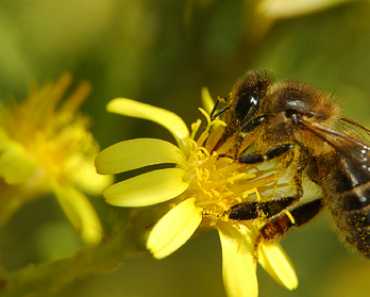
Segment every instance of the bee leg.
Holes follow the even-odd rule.
[[[298,166],[298,168],[294,177],[294,180],[296,188],[296,194],[293,196],[284,197],[277,199],[266,201],[261,202],[257,201],[249,202],[243,202],[235,205],[231,207],[227,214],[228,218],[236,220],[247,220],[254,219],[259,217],[264,216],[268,218],[276,215],[281,212],[289,206],[300,199],[303,195],[302,180],[302,172],[304,168],[303,163],[302,166]]]
[[[250,132],[254,130],[260,125],[266,121],[267,117],[266,115],[262,115],[258,117],[257,117],[254,119],[244,123],[241,127],[241,131],[245,133]]]
[[[304,154],[300,154],[297,164],[296,171],[294,177],[293,177],[296,189],[296,193],[292,196],[284,197],[277,199],[266,201],[260,202],[256,201],[250,202],[243,202],[239,204],[232,206],[228,213],[228,218],[236,220],[247,220],[254,219],[258,217],[264,216],[268,218],[276,215],[281,212],[289,206],[300,199],[303,195],[302,178],[302,173],[305,168],[307,164],[307,159]]]
[[[273,148],[269,150],[264,154],[253,153],[249,154],[242,154],[239,158],[239,162],[247,164],[252,164],[261,163],[268,160],[278,157],[286,153],[291,150],[294,146],[293,144],[287,143],[288,144],[283,144]]]
[[[293,203],[297,198],[294,196],[290,197],[284,197],[284,198],[261,202],[253,201],[255,202],[248,202],[237,204],[231,207],[231,208],[227,213],[228,218],[235,220],[248,220],[257,218],[263,216],[267,217],[271,217],[279,213]]]
[[[238,132],[234,147],[234,160],[236,160],[238,159],[239,151],[240,147],[243,142],[243,141],[245,138],[245,133],[247,132],[251,132],[265,121],[267,117],[263,115],[252,120],[247,123],[242,125],[239,132]]]
[[[263,240],[270,241],[279,238],[287,232],[292,227],[297,227],[302,225],[306,223],[315,217],[319,213],[323,206],[323,200],[319,198],[306,203],[299,206],[295,208],[288,212],[283,212],[277,216],[269,220],[261,229],[256,241],[256,246]]]

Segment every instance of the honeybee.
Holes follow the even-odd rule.
[[[278,158],[295,151],[299,156],[295,164],[296,168],[294,179],[296,186],[296,194],[263,202],[243,202],[232,207],[227,214],[231,220],[248,220],[256,218],[262,213],[268,220],[260,230],[259,240],[272,240],[285,234],[291,227],[303,225],[317,215],[324,206],[329,208],[336,225],[346,241],[366,257],[370,259],[370,130],[351,120],[341,116],[338,107],[333,101],[330,95],[304,83],[289,81],[274,83],[265,72],[250,71],[235,84],[222,109],[216,107],[211,115],[223,118],[227,125],[222,141],[235,133],[253,138],[254,151],[240,151],[236,157],[240,163],[257,164],[271,159]],[[303,195],[302,178],[303,173],[322,188],[323,196],[303,204],[296,204]],[[290,215],[283,211],[290,206]]]

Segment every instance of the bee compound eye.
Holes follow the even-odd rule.
[[[256,109],[258,106],[259,102],[259,98],[257,95],[248,93],[241,93],[239,97],[238,102],[235,108],[235,111],[237,116],[239,120],[243,120],[249,113],[251,109]]]

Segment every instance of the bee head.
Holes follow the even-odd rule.
[[[231,105],[231,109],[233,114],[233,118],[237,120],[241,124],[248,122],[252,118],[253,118],[258,111],[260,104],[262,100],[266,95],[271,84],[271,79],[266,72],[248,71],[242,79],[238,80],[232,89],[230,97],[232,106]]]

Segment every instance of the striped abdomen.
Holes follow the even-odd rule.
[[[335,157],[335,162],[332,163],[333,167],[325,170],[329,170],[329,175],[326,182],[322,185],[324,189],[326,198],[326,202],[330,209],[337,226],[340,230],[347,242],[358,250],[363,255],[370,258],[370,172],[369,170],[370,164],[359,164],[346,158],[339,157]]]

